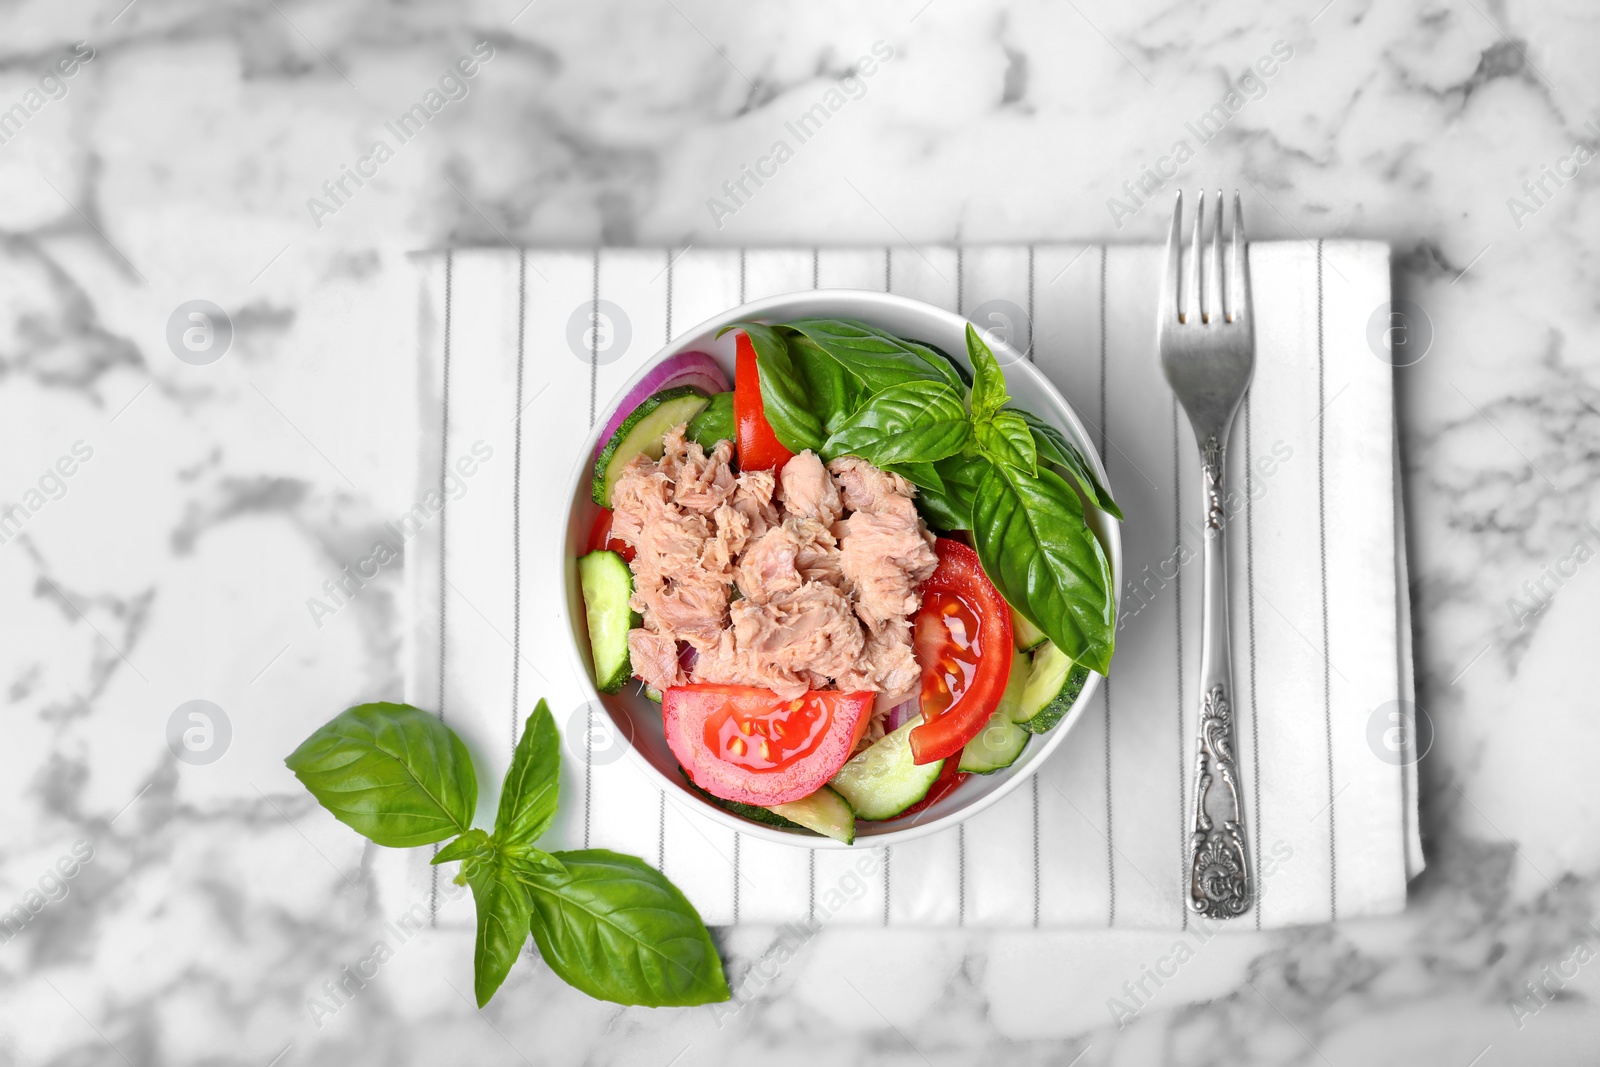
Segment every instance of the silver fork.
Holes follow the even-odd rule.
[[[1231,652],[1228,623],[1224,493],[1225,451],[1234,417],[1251,380],[1254,366],[1253,319],[1239,196],[1235,192],[1228,273],[1224,284],[1222,239],[1223,197],[1219,189],[1208,249],[1201,249],[1206,197],[1199,193],[1189,252],[1181,256],[1182,192],[1178,192],[1167,248],[1157,320],[1160,356],[1166,379],[1187,413],[1202,456],[1203,499],[1206,510],[1203,569],[1199,720],[1193,819],[1189,844],[1188,905],[1195,912],[1225,919],[1248,911],[1256,896],[1235,759]],[[1212,789],[1219,780],[1225,789]]]

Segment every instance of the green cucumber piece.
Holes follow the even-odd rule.
[[[1032,670],[1030,657],[1025,651],[1014,651],[1006,687],[996,708],[995,714],[1003,714],[1009,722],[1019,722],[1030,716],[1020,716],[1023,698]]]
[[[826,836],[850,845],[855,839],[855,814],[848,803],[837,792],[825,786],[798,801],[767,807],[756,806],[720,798],[696,785],[685,770],[679,767],[690,789],[706,800],[730,812],[763,825],[786,829],[800,829]]]
[[[633,590],[632,575],[628,565],[617,552],[602,550],[589,553],[578,560],[578,570],[585,607],[597,688],[606,694],[620,691],[632,674],[627,632],[640,622],[628,603]]]
[[[766,810],[810,830],[848,845],[854,842],[856,834],[856,814],[846,799],[838,792],[827,786],[823,786],[811,794],[796,801],[771,806]]]
[[[961,754],[959,767],[961,771],[983,774],[989,774],[1012,765],[1021,754],[1032,735],[1020,725],[1010,719],[1007,706],[998,707],[982,730],[968,742]]]
[[[1013,712],[1012,720],[1031,733],[1044,733],[1054,727],[1068,711],[1081,693],[1089,675],[1088,669],[1069,658],[1052,643],[1046,642],[1032,653],[1028,679],[1020,702]]]
[[[655,460],[662,456],[664,437],[677,424],[690,422],[705,409],[711,401],[691,386],[680,386],[660,391],[646,398],[621,424],[596,460],[592,491],[593,502],[603,507],[611,507],[611,492],[622,469],[637,455],[644,454]]]
[[[720,440],[735,440],[735,430],[733,402],[734,395],[731,391],[711,396],[708,406],[688,423],[687,436],[708,451]]]
[[[1024,652],[1031,651],[1043,644],[1047,639],[1043,631],[1014,608],[1011,609],[1014,640],[1015,647]]]
[[[651,701],[660,704],[663,702],[663,695],[662,691],[651,686],[646,686],[644,690],[644,695]]]
[[[791,828],[806,829],[799,824],[767,808],[724,799],[714,795],[695,784],[689,776],[687,771],[680,767],[680,771],[683,775],[690,789],[705,800],[732,813],[761,824],[781,828]]]
[[[1006,687],[994,711],[982,730],[967,743],[960,757],[959,770],[986,775],[1009,766],[1020,756],[1030,734],[1017,723],[1027,683],[1031,675],[1031,663],[1027,653],[1016,651],[1013,656]]]
[[[884,820],[898,814],[925,797],[942,769],[943,759],[919,766],[914,763],[909,741],[909,732],[923,721],[919,715],[847,761],[829,784],[850,804],[859,819]]]

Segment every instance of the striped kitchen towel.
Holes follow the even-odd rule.
[[[955,248],[471,250],[422,255],[418,331],[418,516],[405,525],[407,701],[439,712],[472,746],[482,769],[484,826],[522,722],[542,696],[565,734],[563,814],[551,839],[566,847],[607,847],[643,856],[676,881],[710,924],[804,921],[920,926],[1181,928],[1193,922],[1183,903],[1196,744],[1201,518],[1199,455],[1157,362],[1153,315],[1163,251],[1157,247],[1042,245]],[[560,631],[560,557],[574,454],[630,375],[672,338],[752,298],[813,287],[885,289],[960,312],[1028,353],[1092,428],[1123,512],[1124,580],[1115,669],[1065,743],[1029,783],[960,827],[891,848],[819,851],[761,841],[723,828],[654,786],[583,700],[578,662]],[[1333,242],[1264,242],[1249,249],[1258,321],[1258,370],[1232,439],[1230,543],[1239,761],[1260,888],[1259,906],[1240,925],[1270,927],[1397,911],[1421,862],[1411,730],[1412,673],[1389,340],[1389,255],[1384,244]],[[432,895],[439,924],[471,924],[469,898],[442,894],[424,849],[384,854],[379,875],[399,900]]]

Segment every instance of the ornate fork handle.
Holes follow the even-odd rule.
[[[1235,760],[1230,641],[1228,627],[1226,551],[1224,541],[1226,514],[1223,504],[1223,448],[1214,434],[1204,441],[1202,471],[1206,517],[1203,559],[1201,682],[1202,701],[1198,731],[1193,822],[1190,843],[1189,908],[1198,913],[1224,919],[1242,914],[1252,905],[1255,894]]]

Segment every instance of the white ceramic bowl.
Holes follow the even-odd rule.
[[[605,696],[596,691],[575,561],[584,548],[598,510],[591,500],[592,458],[604,420],[598,420],[594,432],[583,445],[570,481],[568,521],[559,561],[566,594],[562,606],[573,653],[580,659],[586,696],[604,710],[620,737],[632,740],[627,754],[677,803],[688,805],[727,827],[768,840],[811,848],[855,848],[808,832],[769,827],[736,816],[690,791],[664,737],[659,705],[631,691]],[[965,320],[954,313],[889,293],[857,290],[812,290],[767,298],[733,309],[686,332],[645,363],[631,380],[600,410],[609,413],[650,369],[671,355],[685,351],[709,352],[723,365],[732,381],[735,358],[735,336],[715,337],[721,326],[738,321],[782,322],[805,317],[834,317],[860,320],[901,337],[931,343],[966,364]],[[1018,787],[1069,737],[1096,690],[1101,677],[1093,673],[1068,714],[1052,731],[1032,740],[1013,766],[989,775],[970,775],[958,789],[925,809],[914,819],[858,823],[857,845],[882,846],[919,838],[954,825],[993,804]],[[1005,369],[1008,390],[1017,404],[1058,426],[1088,459],[1103,485],[1110,485],[1095,445],[1075,412],[1044,375],[1012,349],[996,344],[993,351]],[[1091,506],[1088,520],[1106,547],[1118,585],[1122,571],[1119,522]]]

